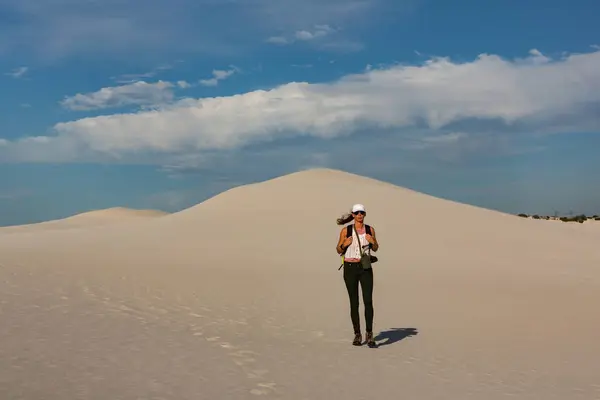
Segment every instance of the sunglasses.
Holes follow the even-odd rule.
[[[362,211],[358,211],[353,213],[355,215],[361,214],[362,215],[366,215],[366,212]]]

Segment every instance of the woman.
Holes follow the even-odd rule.
[[[373,282],[373,269],[364,269],[360,263],[361,253],[361,248],[370,255],[371,250],[376,252],[379,248],[374,229],[363,222],[367,212],[362,204],[355,204],[352,208],[351,212],[337,219],[337,225],[344,225],[350,221],[354,221],[352,225],[345,226],[341,231],[336,249],[338,254],[344,256],[344,270],[343,274],[350,301],[350,314],[355,336],[352,344],[359,347],[362,343],[359,314],[359,282],[361,287],[365,311],[366,333],[366,343],[371,347],[375,346],[372,328],[374,311],[372,302]]]

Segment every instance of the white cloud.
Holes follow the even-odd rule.
[[[108,56],[129,59],[136,54],[152,55],[177,54],[207,54],[212,56],[237,55],[262,45],[262,39],[277,31],[294,32],[326,21],[337,26],[348,26],[358,30],[357,20],[362,29],[368,29],[381,14],[398,16],[402,9],[411,7],[417,0],[272,0],[253,0],[249,3],[239,0],[153,0],[140,7],[139,2],[118,0],[89,1],[73,0],[0,0],[0,9],[13,16],[17,24],[0,24],[0,54],[5,55],[15,52],[50,62],[55,62],[73,55],[92,57],[103,60]],[[130,78],[135,79],[154,77],[138,75]]]
[[[16,79],[19,78],[20,78],[28,72],[29,68],[30,67],[24,66],[12,70],[12,71],[5,74],[6,75],[10,76]]]
[[[543,64],[548,62],[552,60],[548,57],[543,55],[540,51],[536,49],[532,49],[529,53],[530,55],[529,61],[532,63],[537,64]]]
[[[304,30],[298,31],[295,34],[296,39],[301,40],[311,40],[326,36],[334,32],[334,29],[327,25],[317,25],[312,32]]]
[[[164,71],[170,70],[174,68],[174,64],[163,64],[158,66],[147,72],[137,73],[123,74],[115,77],[111,77],[115,82],[123,84],[127,84],[132,83],[149,78],[152,78]],[[178,60],[174,63],[181,63],[181,60]]]
[[[301,29],[303,30],[297,30],[291,37],[279,36],[272,36],[267,39],[266,42],[274,44],[284,45],[293,43],[296,41],[312,41],[318,39],[323,38],[337,31],[328,25],[316,25],[313,29],[309,30]]]
[[[200,80],[199,83],[204,86],[217,86],[219,81],[223,80],[228,78],[238,71],[238,68],[234,67],[228,70],[213,70],[212,73],[213,77],[209,79]]]
[[[600,101],[600,51],[572,55],[556,60],[547,59],[534,50],[529,57],[512,61],[493,55],[482,55],[470,62],[456,63],[446,58],[434,58],[420,65],[395,65],[346,76],[336,82],[315,84],[291,82],[268,90],[259,90],[231,96],[181,100],[154,110],[86,118],[54,125],[58,136],[52,138],[53,146],[65,152],[74,146],[89,149],[95,153],[123,157],[145,151],[153,153],[186,153],[237,148],[249,144],[300,135],[328,138],[372,130],[419,130],[441,135],[461,131],[442,140],[458,139],[481,132],[548,132],[576,130],[600,131],[600,123],[597,112]],[[431,144],[441,139],[429,139]]]
[[[106,87],[92,93],[82,94],[78,94],[65,98],[61,103],[63,107],[73,110],[86,110],[101,109],[119,107],[130,105],[154,105],[166,103],[172,101],[174,96],[172,90],[173,84],[169,82],[159,81],[155,83],[147,83],[143,81],[139,81],[134,83],[115,87]],[[187,83],[183,81],[179,81],[178,86],[183,88]]]
[[[483,135],[469,135],[463,132],[451,132],[449,133],[435,134],[428,136],[410,135],[404,138],[404,140],[400,146],[401,149],[414,151],[415,150],[443,151],[447,151],[449,149],[465,147],[465,142],[468,147],[477,146],[480,144],[482,138],[489,139]]]
[[[445,134],[437,136],[433,136],[429,137],[423,139],[425,143],[428,143],[432,145],[436,145],[440,144],[442,145],[454,143],[461,140],[461,139],[465,139],[468,135],[464,133],[460,132],[453,132],[451,133]]]

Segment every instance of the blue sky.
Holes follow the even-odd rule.
[[[600,214],[600,24],[600,2],[589,0],[504,1],[378,0],[152,0],[146,1],[0,0],[0,213],[0,226],[59,218],[92,209],[120,206],[178,211],[231,187],[311,167],[338,168],[388,181],[445,198],[509,212]]]

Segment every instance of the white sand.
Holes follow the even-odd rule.
[[[600,399],[600,313],[600,251],[596,249],[600,231],[531,220],[443,200],[370,179],[332,170],[312,170],[233,189],[180,213],[82,229],[36,230],[0,236],[0,388],[3,399],[149,399],[384,399]],[[340,228],[334,220],[355,202],[364,202],[368,211],[367,222],[375,227],[381,245],[375,270],[375,329],[380,338],[380,348],[354,347],[346,291],[334,248]],[[400,340],[411,327],[415,332]]]
[[[22,225],[0,227],[0,234],[7,233],[26,232],[44,230],[68,229],[79,228],[89,228],[96,226],[129,222],[134,220],[160,217],[169,214],[159,210],[138,210],[121,207],[115,207],[107,209],[90,211],[78,214],[65,218],[54,220]]]

